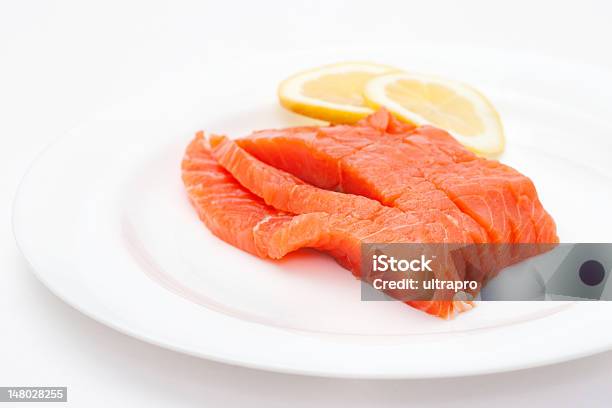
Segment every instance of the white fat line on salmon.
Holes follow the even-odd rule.
[[[272,218],[270,215],[267,215],[258,222],[256,224],[252,229],[253,234],[256,234],[259,230],[262,224],[266,223],[267,222]]]

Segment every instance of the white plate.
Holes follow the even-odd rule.
[[[501,159],[534,179],[544,204],[558,222],[560,238],[565,242],[610,241],[611,221],[607,216],[612,197],[609,160],[611,126],[603,121],[610,92],[610,77],[596,68],[559,62],[528,55],[509,55],[486,50],[406,46],[386,49],[362,47],[359,51],[297,53],[291,56],[263,56],[220,68],[194,64],[167,78],[147,92],[96,116],[49,147],[35,162],[21,184],[14,206],[14,230],[19,245],[39,279],[61,298],[84,313],[126,334],[178,351],[223,362],[278,371],[326,376],[381,378],[415,378],[469,375],[517,369],[561,361],[609,349],[612,345],[611,305],[606,303],[490,302],[449,322],[433,318],[395,302],[360,302],[360,284],[328,257],[304,250],[280,262],[263,261],[230,246],[213,237],[195,216],[182,189],[179,167],[183,149],[197,128],[239,136],[253,129],[310,122],[280,110],[274,101],[277,81],[298,69],[345,59],[367,59],[454,78],[476,85],[489,96],[500,111],[507,130],[507,151]]]

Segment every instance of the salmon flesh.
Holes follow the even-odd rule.
[[[554,220],[544,209],[531,180],[514,169],[497,161],[478,157],[467,150],[445,131],[430,126],[416,127],[397,121],[387,110],[382,109],[355,125],[342,125],[323,127],[301,127],[258,131],[235,142],[219,135],[206,139],[201,131],[187,148],[182,164],[182,177],[189,197],[200,218],[213,233],[228,243],[262,258],[277,259],[300,248],[309,247],[329,254],[357,277],[361,277],[361,247],[362,243],[483,244],[509,244],[508,250],[473,254],[472,258],[486,273],[478,278],[483,282],[491,278],[504,267],[536,253],[512,250],[514,244],[553,244],[558,242]],[[447,318],[472,307],[470,302],[442,300],[412,301],[405,303],[436,316]],[[459,265],[445,271],[445,278],[464,278],[470,273]]]

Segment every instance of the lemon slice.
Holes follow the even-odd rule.
[[[368,104],[374,108],[385,107],[401,119],[418,125],[431,124],[449,131],[457,140],[474,152],[493,156],[503,151],[505,142],[503,128],[498,114],[491,103],[480,93],[467,85],[457,82],[426,75],[407,73],[395,73],[376,77],[367,82],[364,89],[364,95]]]
[[[321,67],[298,73],[281,82],[278,89],[278,95],[281,105],[294,112],[311,117],[335,123],[353,123],[374,112],[367,104],[363,96],[363,90],[366,83],[374,77],[391,72],[398,72],[397,68],[365,62],[345,62]]]

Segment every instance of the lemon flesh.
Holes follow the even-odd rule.
[[[374,108],[385,107],[402,120],[419,125],[429,124],[449,131],[454,137],[468,148],[478,153],[495,156],[504,150],[505,138],[500,118],[493,106],[481,93],[462,83],[425,75],[405,73],[396,73],[378,76],[367,82],[364,89],[364,96],[368,105]]]
[[[399,71],[393,67],[365,62],[345,62],[321,67],[298,73],[281,82],[278,89],[278,95],[281,105],[294,112],[333,123],[353,123],[374,112],[366,103],[363,92],[366,83],[377,76],[388,73]]]

